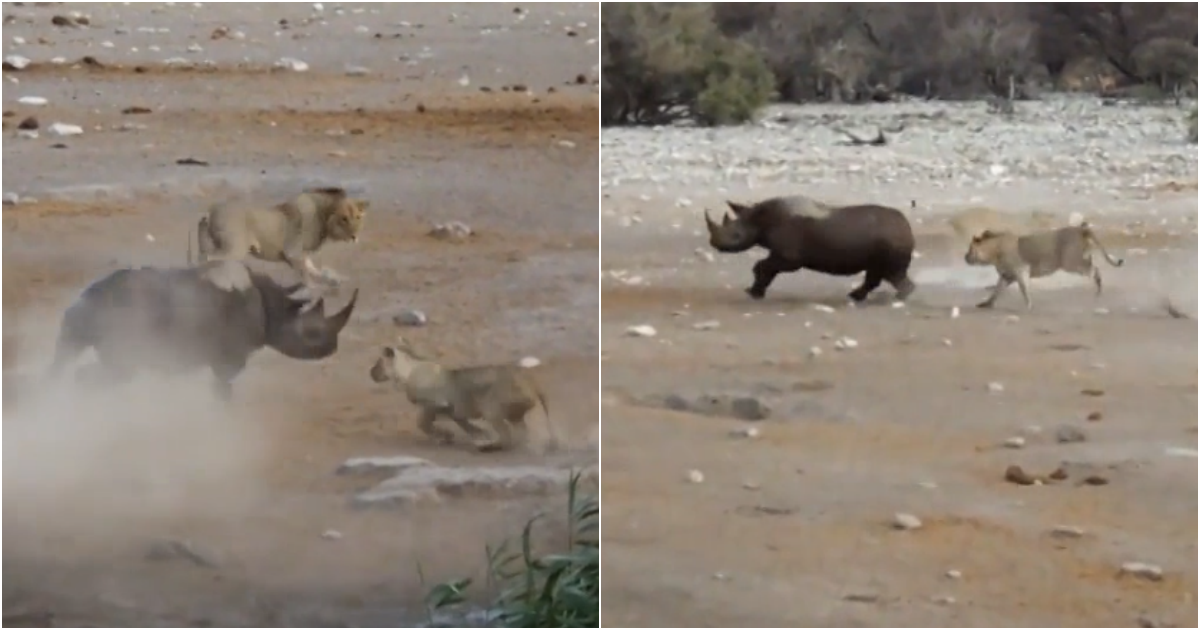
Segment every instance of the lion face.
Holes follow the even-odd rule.
[[[984,232],[973,237],[964,259],[966,264],[976,266],[990,266],[995,265],[999,257],[1003,243],[1001,238],[1004,234],[985,230]]]
[[[331,240],[357,242],[360,233],[365,219],[366,211],[371,203],[367,200],[345,197],[337,201],[334,211],[330,214],[327,225],[327,235]]]
[[[382,383],[390,381],[404,381],[412,370],[412,361],[418,357],[406,340],[402,337],[397,337],[396,342],[392,345],[385,346],[381,349],[380,354],[370,371],[370,378],[377,383]]]

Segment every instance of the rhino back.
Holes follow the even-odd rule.
[[[910,258],[915,245],[915,240],[909,220],[898,210],[884,206],[872,205],[860,205],[832,209],[827,217],[818,219],[792,214],[767,233],[768,249],[791,260],[803,260],[806,267],[830,273],[857,273],[881,258]]]

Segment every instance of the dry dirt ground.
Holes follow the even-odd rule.
[[[723,209],[723,199],[756,200],[769,195],[761,190],[704,191],[671,186],[669,173],[648,161],[645,172],[659,174],[658,188],[614,185],[604,190],[602,285],[603,619],[611,627],[1127,627],[1138,623],[1195,627],[1197,606],[1196,323],[1168,316],[1158,301],[1167,294],[1195,317],[1195,184],[1134,199],[1049,197],[1020,186],[977,192],[978,202],[1019,213],[1036,209],[1105,211],[1094,221],[1111,251],[1129,261],[1119,270],[1100,262],[1107,283],[1103,297],[1094,298],[1087,282],[1058,277],[1033,282],[1034,311],[1026,313],[1014,288],[991,313],[974,309],[994,275],[969,271],[942,215],[917,225],[920,257],[912,267],[919,287],[907,306],[894,308],[886,285],[868,306],[846,308],[846,295],[860,278],[833,278],[806,272],[780,276],[760,303],[743,294],[759,252],[706,258],[702,208]],[[771,407],[770,417],[756,422],[683,410],[671,397],[753,396]],[[875,200],[907,209],[907,197],[848,178],[843,185],[789,189],[839,202]],[[1030,486],[1004,481],[1011,465],[1044,477],[1061,466],[1068,478]],[[1163,576],[1157,581],[1120,573],[1126,562],[1157,564]],[[907,532],[892,528],[896,513],[916,515],[922,527]],[[907,192],[929,201],[952,196],[941,186]],[[1064,425],[1082,432],[1083,442],[1059,443],[1056,434]],[[1166,228],[1151,220],[1126,232],[1126,222],[1161,211]],[[653,338],[626,334],[637,324],[656,328]],[[834,348],[844,336],[858,341],[850,350]],[[1058,525],[1081,530],[1082,536],[1053,532]],[[1024,439],[1023,449],[1003,446],[1013,436]]]
[[[207,374],[169,382],[148,375],[124,390],[85,400],[57,391],[49,402],[4,395],[4,625],[309,625],[400,626],[422,622],[423,584],[462,575],[483,576],[485,546],[512,536],[536,510],[560,514],[563,496],[457,498],[402,510],[358,511],[349,508],[350,495],[380,479],[334,477],[333,470],[350,456],[408,454],[448,465],[595,465],[598,438],[597,197],[596,4],[398,4],[4,3],[4,52],[33,60],[28,68],[4,71],[3,190],[21,199],[3,210],[4,362],[6,373],[35,374],[46,367],[61,311],[88,282],[124,265],[184,263],[188,231],[207,202],[238,195],[278,201],[310,185],[341,185],[373,202],[360,243],[331,245],[315,256],[362,290],[337,356],[318,363],[299,363],[264,350],[236,383],[236,417],[217,411],[209,399]],[[480,455],[463,446],[435,447],[417,432],[413,407],[366,376],[380,346],[398,333],[392,317],[407,307],[423,310],[431,322],[403,331],[415,344],[451,364],[515,361],[532,354],[567,451],[545,456],[534,445],[520,452]],[[186,540],[217,564],[209,569],[182,559],[148,562],[147,551],[160,539]],[[465,221],[477,234],[466,243],[428,239],[432,224]],[[17,123],[33,115],[42,126],[38,138],[19,136]],[[47,130],[55,121],[81,126],[83,134],[58,137]],[[86,13],[89,26],[55,26],[52,18]],[[282,56],[304,61],[308,71],[271,70]],[[548,545],[561,541],[552,518],[543,533]],[[18,101],[30,95],[47,99],[41,107]]]

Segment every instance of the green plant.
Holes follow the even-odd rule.
[[[599,627],[599,496],[579,494],[582,473],[572,472],[568,485],[568,540],[563,553],[535,556],[533,549],[533,528],[540,515],[527,522],[519,539],[520,550],[511,550],[511,539],[494,549],[487,548],[489,576],[501,590],[491,605],[492,617],[501,627],[552,628]],[[461,579],[436,585],[426,595],[425,602],[430,618],[435,610],[462,603],[472,580]]]
[[[1198,142],[1198,134],[1197,107],[1194,106],[1189,115],[1187,120],[1189,129],[1189,141],[1194,144]]]

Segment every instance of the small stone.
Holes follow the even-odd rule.
[[[1056,428],[1056,439],[1060,444],[1077,443],[1086,441],[1086,434],[1079,428],[1069,425],[1064,425]]]
[[[894,529],[908,531],[918,529],[922,527],[922,523],[920,519],[914,515],[906,513],[896,513],[893,518],[892,523]]]
[[[946,606],[952,605],[956,603],[956,599],[952,596],[947,595],[938,596],[932,599],[935,604]]]
[[[700,331],[714,330],[720,327],[720,323],[715,320],[708,320],[693,324],[693,329]]]
[[[81,126],[62,123],[52,123],[47,129],[48,133],[55,136],[73,136],[82,134],[83,130]]]
[[[859,344],[856,340],[850,337],[842,337],[835,342],[835,348],[839,350],[847,350],[857,348]]]
[[[1004,475],[1004,479],[1009,482],[1019,485],[1034,485],[1038,480],[1032,475],[1023,470],[1019,465],[1011,465],[1007,467]]]
[[[996,394],[1004,392],[1004,387],[1002,383],[998,382],[989,382],[987,385],[987,389],[989,393]]]
[[[1094,314],[1101,316],[1109,315],[1110,310],[1104,307],[1099,307],[1093,310]]]
[[[1197,458],[1197,449],[1193,448],[1177,447],[1167,447],[1164,452],[1165,455],[1171,457],[1178,457]]]
[[[951,309],[950,314],[950,319],[957,319],[960,315],[960,308],[956,306]]]
[[[365,76],[371,73],[368,68],[361,66],[352,65],[346,67],[345,74],[348,76],[356,77],[361,76]]]
[[[327,530],[321,534],[321,538],[327,540],[339,540],[343,538],[342,533],[336,530],[331,529]]]
[[[15,205],[19,203],[20,199],[18,194],[13,192],[4,192],[3,195],[3,205]]]
[[[1163,570],[1159,566],[1141,562],[1127,562],[1121,565],[1120,573],[1124,575],[1130,575],[1153,581],[1161,581],[1163,577]]]
[[[203,49],[200,45],[193,43],[186,48],[187,51],[191,53],[198,53],[203,51]]]
[[[846,601],[858,603],[873,603],[879,601],[879,595],[872,593],[854,593],[845,595],[843,599]]]
[[[304,72],[308,70],[309,66],[306,62],[290,57],[284,57],[276,61],[273,65],[274,68],[293,71],[296,72]]]
[[[1084,217],[1082,213],[1076,211],[1070,213],[1068,217],[1068,225],[1074,227],[1081,225],[1084,221]]]
[[[1005,322],[1010,324],[1020,322],[1020,316],[1013,314],[1011,314],[1005,317]]]
[[[36,117],[30,116],[22,120],[17,127],[20,130],[35,130],[39,128],[40,124]]]
[[[740,419],[754,421],[763,420],[769,417],[771,410],[767,405],[757,398],[753,397],[739,397],[732,400],[731,405],[731,411],[733,416]]]
[[[823,304],[816,304],[812,306],[813,309],[823,313],[834,313],[837,311],[834,308]]]
[[[428,321],[426,314],[422,311],[414,309],[406,309],[393,317],[393,323],[398,326],[407,327],[418,327],[426,325]]]
[[[25,96],[19,98],[18,101],[20,104],[34,106],[40,106],[45,105],[49,102],[47,98],[36,96]]]
[[[811,360],[821,356],[822,352],[821,348],[817,346],[811,346],[808,352],[808,356]]]
[[[1056,525],[1051,531],[1051,536],[1055,538],[1064,539],[1075,539],[1083,537],[1085,532],[1082,528],[1076,526],[1064,525]]]
[[[1101,475],[1093,474],[1084,478],[1083,485],[1100,486],[1108,485],[1109,481],[1107,478]]]
[[[694,469],[689,471],[687,476],[689,482],[695,484],[699,484],[704,482],[704,476],[702,472]]]
[[[951,339],[947,338],[943,338],[941,341],[942,345],[946,347],[952,347],[953,343]]]
[[[577,144],[572,141],[563,139],[565,140],[560,140],[556,143],[559,147],[569,149],[575,148]]]
[[[1080,393],[1085,396],[1094,397],[1100,397],[1105,394],[1104,390],[1095,388],[1084,388]]]
[[[20,55],[9,55],[4,57],[3,61],[4,69],[22,70],[29,66],[31,60]]]
[[[537,358],[532,356],[526,356],[521,359],[517,364],[523,368],[530,369],[541,365],[541,361]]]
[[[1026,442],[1024,438],[1019,436],[1015,436],[1007,439],[1003,442],[1004,447],[1011,449],[1020,449],[1024,447]]]
[[[145,559],[151,561],[162,561],[172,559],[185,559],[196,565],[213,569],[218,563],[207,553],[201,552],[190,541],[170,540],[161,540],[152,544],[145,555]]]
[[[752,439],[757,438],[760,434],[758,427],[744,427],[733,431],[729,434],[733,437]]]
[[[436,224],[427,235],[440,240],[462,241],[473,235],[473,231],[467,224],[457,221],[453,221],[443,224]]]
[[[945,572],[946,577],[950,579],[957,580],[961,579],[963,576],[962,572],[956,569],[951,569]]]
[[[657,332],[653,326],[647,325],[635,325],[626,329],[626,335],[628,336],[642,338],[648,338],[656,336]]]
[[[1090,422],[1097,422],[1103,420],[1103,413],[1099,411],[1094,411],[1087,414],[1086,420]]]

